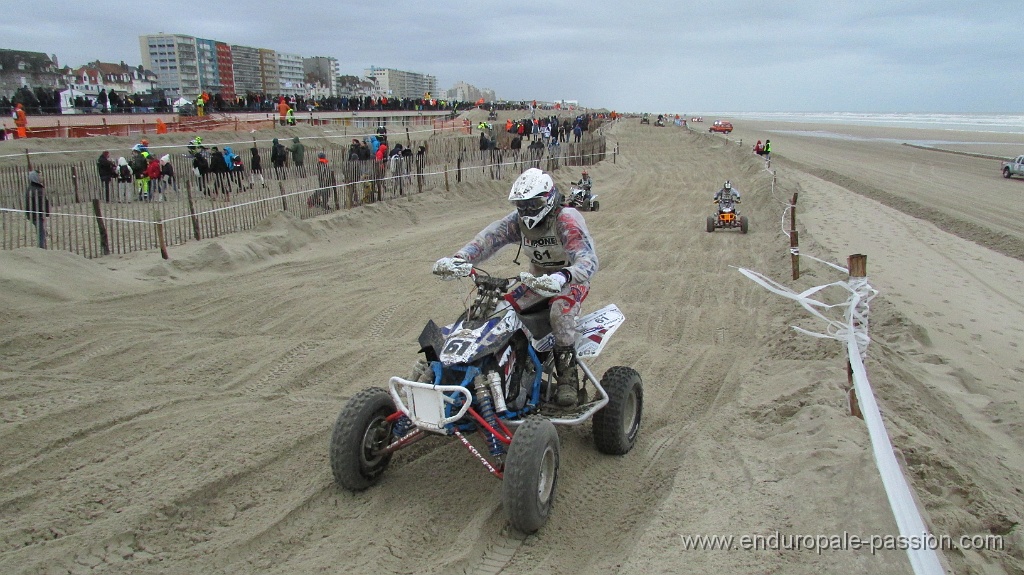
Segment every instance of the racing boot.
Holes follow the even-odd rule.
[[[557,346],[553,349],[555,369],[556,384],[555,402],[562,407],[571,407],[576,405],[578,398],[579,382],[573,346]]]

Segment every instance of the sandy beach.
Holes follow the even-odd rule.
[[[849,415],[845,349],[839,341],[811,338],[790,328],[824,329],[796,304],[758,287],[735,269],[749,267],[799,291],[846,278],[836,271],[804,257],[800,280],[792,281],[783,209],[795,192],[801,253],[844,265],[849,254],[867,254],[869,280],[880,295],[872,301],[866,366],[899,461],[933,535],[998,540],[986,549],[945,549],[940,557],[949,574],[1024,574],[1024,362],[1019,346],[1024,340],[1024,180],[1003,180],[994,159],[907,146],[901,141],[962,139],[951,152],[1024,154],[1011,135],[927,133],[904,129],[740,122],[728,137],[709,135],[705,126],[659,128],[626,118],[607,132],[619,154],[590,169],[602,209],[585,215],[601,261],[585,309],[616,303],[628,319],[592,366],[598,375],[616,364],[634,367],[645,381],[644,421],[636,447],[623,458],[598,454],[589,425],[559,429],[562,455],[554,514],[542,531],[527,537],[507,528],[500,502],[500,485],[455,441],[427,440],[398,453],[381,484],[359,494],[344,492],[333,483],[327,449],[332,426],[344,402],[358,391],[407,374],[416,358],[416,339],[428,319],[448,324],[460,313],[469,285],[434,279],[430,266],[509,210],[507,181],[426,190],[423,194],[303,221],[277,212],[255,230],[174,247],[167,262],[153,251],[94,259],[32,248],[0,252],[0,485],[0,573],[263,574],[556,574],[914,573],[904,551],[828,550],[698,550],[683,545],[689,536],[889,536],[898,534],[862,420]],[[704,230],[713,194],[727,178],[741,190],[751,232]],[[515,249],[507,249],[484,266],[495,273],[516,275]],[[755,140],[773,142],[771,169],[750,150]],[[564,167],[553,174],[560,187],[579,177],[577,169]],[[850,139],[795,134],[796,129],[852,134]],[[93,150],[101,138],[51,144]]]

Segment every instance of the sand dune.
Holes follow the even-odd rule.
[[[496,482],[454,442],[424,441],[398,454],[381,484],[359,495],[342,492],[332,482],[326,451],[331,427],[347,397],[408,371],[415,358],[415,339],[427,319],[448,322],[460,311],[467,285],[434,281],[429,266],[508,210],[506,181],[441,190],[307,221],[276,213],[256,231],[175,247],[168,262],[152,252],[90,260],[29,248],[0,253],[3,334],[0,340],[0,536],[2,573],[674,573],[912,573],[902,551],[702,551],[684,548],[683,535],[893,535],[897,532],[861,420],[848,415],[844,350],[838,342],[801,336],[790,325],[818,328],[796,304],[768,293],[736,272],[741,265],[802,289],[842,279],[834,270],[805,260],[801,279],[791,283],[788,243],[782,231],[783,204],[797,191],[802,252],[835,262],[865,252],[872,285],[882,292],[873,302],[867,367],[895,447],[930,527],[936,535],[1002,535],[1003,550],[944,551],[942,560],[956,573],[1023,573],[1024,415],[1021,285],[1024,269],[1018,181],[1005,181],[983,159],[906,148],[891,142],[844,142],[770,133],[771,126],[741,127],[728,139],[626,120],[610,130],[621,154],[591,169],[602,211],[585,214],[602,261],[586,308],[616,302],[628,318],[594,366],[597,374],[616,364],[634,366],[645,380],[645,419],[636,449],[621,459],[598,455],[588,426],[560,430],[563,457],[554,516],[538,534],[524,538],[505,526]],[[728,178],[742,190],[752,231],[704,232],[712,194]],[[768,133],[776,147],[772,174],[748,145]],[[1004,218],[985,218],[974,205],[979,196],[1010,209]],[[505,250],[486,267],[512,276],[514,250]],[[913,204],[932,208],[950,224],[913,214]],[[971,225],[995,234],[994,244],[971,235]],[[554,177],[563,185],[579,173],[563,168]]]

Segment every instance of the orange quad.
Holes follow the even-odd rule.
[[[709,132],[729,133],[733,130],[733,126],[731,122],[720,120],[716,120],[709,128]]]

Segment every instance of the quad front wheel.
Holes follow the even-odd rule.
[[[351,398],[339,414],[334,426],[330,444],[330,463],[335,480],[344,488],[354,491],[364,490],[377,483],[390,462],[391,453],[382,454],[378,452],[389,444],[392,434],[392,423],[387,421],[387,417],[397,411],[392,398],[384,389],[375,387],[361,391]]]
[[[594,211],[598,211],[599,209],[599,201],[596,200],[592,202],[591,210]]]
[[[502,504],[513,528],[527,534],[535,532],[545,524],[552,510],[560,457],[560,443],[554,424],[542,417],[528,417],[516,430],[508,450],[502,484]]]
[[[605,373],[601,380],[601,385],[608,394],[609,402],[593,416],[593,433],[596,446],[600,452],[612,455],[623,455],[629,452],[635,444],[641,423],[643,403],[643,387],[640,375],[632,368],[621,366],[613,366]]]
[[[748,220],[746,216],[740,216],[739,221],[740,219],[740,228],[742,233],[746,234],[748,231]]]
[[[715,228],[715,220],[714,216],[709,216],[708,215],[706,224],[707,228],[707,232],[714,232]]]

